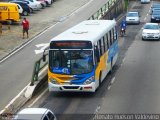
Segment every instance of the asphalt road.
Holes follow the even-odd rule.
[[[141,29],[145,22],[149,22],[150,15],[148,14],[150,7],[152,3],[146,4],[141,5],[139,1],[132,3],[131,11],[139,11],[141,16],[141,25],[128,25],[127,30],[127,36],[122,38],[121,36],[119,39],[119,43],[120,51],[119,58],[114,69],[113,74],[107,76],[105,80],[99,90],[95,93],[81,93],[69,92],[65,93],[55,92],[44,92],[34,105],[31,105],[33,101],[27,104],[25,107],[29,106],[34,107],[45,107],[50,109],[54,111],[60,120],[80,120],[104,119],[102,115],[98,117],[95,115],[102,114],[117,114],[122,113],[126,114],[139,113],[160,113],[160,103],[159,105],[160,97],[160,75],[159,73],[160,69],[160,65],[159,63],[160,59],[160,55],[159,51],[160,47],[160,41],[141,41],[141,33],[142,29]],[[110,86],[110,81],[114,82]]]
[[[105,0],[100,0],[102,1],[96,0],[90,0],[89,4],[84,5],[81,9],[77,9],[75,12],[70,15],[67,15],[67,17],[53,26],[48,29],[43,33],[42,33],[34,38],[33,39],[28,45],[24,47],[19,51],[11,56],[6,60],[0,64],[0,83],[1,81],[0,88],[0,101],[1,99],[0,106],[0,110],[2,110],[18,93],[30,82],[32,75],[33,68],[35,61],[39,59],[42,55],[36,55],[34,51],[36,49],[37,49],[35,45],[43,43],[49,43],[50,39],[62,32],[68,28],[82,21],[87,19],[103,6],[107,1]]]

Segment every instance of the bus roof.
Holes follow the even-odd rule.
[[[114,20],[88,20],[84,21],[69,29],[60,34],[52,39],[51,38],[51,42],[54,41],[62,41],[60,40],[64,41],[71,40],[75,41],[73,40],[87,41],[91,41],[92,43],[97,41],[98,40],[105,34],[110,30],[116,25],[116,21]]]

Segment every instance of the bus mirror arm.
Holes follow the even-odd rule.
[[[47,55],[43,54],[43,62],[47,61],[46,60],[46,56]]]
[[[46,60],[46,54],[47,56],[46,51],[48,52],[49,48],[45,48],[47,49],[44,49],[43,54],[43,59],[42,57],[43,61],[44,63]]]

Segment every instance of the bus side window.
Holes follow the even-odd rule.
[[[110,47],[112,44],[112,39],[113,39],[112,35],[112,31],[109,31],[110,41]]]
[[[100,40],[101,44],[101,48],[102,54],[100,55],[103,55],[105,51],[104,48],[104,40],[103,36]]]
[[[112,42],[113,44],[115,40],[114,35],[114,27],[112,30]]]
[[[100,41],[99,39],[98,44],[99,56],[103,55],[102,54],[101,43],[101,39]]]
[[[117,38],[117,31],[115,26],[114,28],[114,39],[116,42]]]
[[[105,34],[104,38],[105,50],[106,52],[108,49],[108,45],[107,40],[107,36]]]
[[[98,47],[98,46],[99,45],[95,46],[95,50],[96,62],[98,63],[100,60],[100,55],[99,52],[100,54],[99,50],[100,51]]]
[[[104,54],[106,50],[105,37],[105,36],[103,36],[102,40],[103,38],[103,46]]]
[[[108,32],[106,35],[107,39],[108,49],[109,49],[111,45],[110,42],[110,37]]]
[[[94,46],[94,54],[95,64],[96,66],[98,61],[97,52],[97,46]]]
[[[42,119],[44,120],[48,120],[48,117],[46,116]]]

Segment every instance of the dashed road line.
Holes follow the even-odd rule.
[[[123,58],[123,63],[124,63],[126,58]]]
[[[111,85],[109,85],[107,89],[110,90],[111,89]]]
[[[112,85],[115,81],[115,77],[113,77],[111,81],[111,83]]]

